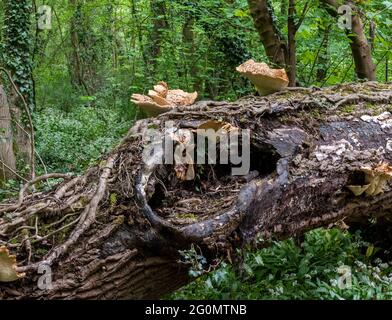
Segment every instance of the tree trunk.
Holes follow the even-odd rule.
[[[353,57],[355,63],[356,73],[359,79],[366,79],[371,81],[376,80],[376,66],[373,61],[372,58],[371,46],[369,44],[366,37],[363,26],[360,16],[359,11],[355,5],[350,1],[344,2],[351,7],[353,12],[352,17],[352,29],[347,30],[347,36],[350,41],[350,45]],[[340,6],[336,0],[322,0],[327,6],[327,11],[333,16],[338,16],[337,10]]]
[[[348,36],[351,41],[350,44],[356,68],[356,72],[359,79],[366,79],[371,81],[376,80],[376,67],[372,59],[372,54],[371,47],[368,42],[366,37],[361,19],[358,12],[355,12],[352,22],[353,26],[352,32]],[[353,7],[354,11],[355,9],[354,5]]]
[[[195,36],[193,28],[195,24],[195,19],[194,14],[191,7],[185,13],[185,21],[182,30],[182,38],[184,46],[184,53],[186,57],[186,79],[196,79],[192,86],[194,91],[200,92],[203,89],[201,88],[202,80],[198,76],[197,55],[196,57],[195,50]]]
[[[168,28],[168,22],[166,16],[166,5],[164,0],[150,0],[150,8],[152,17],[154,22],[153,25],[153,29],[151,35],[149,51],[148,57],[150,62],[155,68],[157,63],[157,60],[160,54],[161,50],[161,46],[164,34],[164,30]]]
[[[33,78],[30,31],[31,23],[31,6],[30,1],[24,0],[18,1],[4,0],[4,25],[2,29],[3,39],[3,56],[4,66],[11,74],[13,80],[17,88],[22,94],[31,112],[34,110],[35,104]],[[22,119],[28,119],[20,97],[15,91],[13,86],[9,85],[10,89],[8,98],[13,118],[17,124],[15,142],[15,151],[18,158],[22,160],[27,164],[33,164],[30,136],[32,135],[33,130],[28,122]]]
[[[326,78],[327,74],[327,67],[329,59],[328,51],[329,45],[329,40],[331,28],[331,24],[326,25],[322,25],[320,21],[319,28],[320,34],[324,34],[319,48],[318,51],[315,63],[317,64],[316,80],[318,83],[322,83]]]
[[[82,16],[82,3],[78,0],[69,0],[69,4],[72,9],[73,13],[70,23],[70,35],[72,51],[69,61],[69,67],[71,79],[72,84],[76,87],[83,87],[86,93],[90,96],[91,92],[89,86],[86,81],[86,67],[82,57],[83,53],[86,56],[83,49],[83,46],[80,42],[80,35],[84,30],[83,26],[84,22]]]
[[[252,18],[253,18],[255,27],[259,35],[268,57],[271,63],[273,63],[279,67],[286,67],[285,43],[283,42],[274,22],[273,9],[269,1],[270,0],[248,0],[249,7]]]
[[[388,108],[392,101],[392,86],[369,82],[322,89],[292,89],[264,97],[248,97],[233,103],[204,101],[189,107],[180,107],[157,118],[139,121],[118,146],[97,165],[79,177],[51,175],[38,178],[23,188],[17,201],[11,200],[0,207],[0,245],[4,245],[17,256],[18,272],[26,272],[26,277],[15,282],[0,285],[0,298],[92,299],[134,299],[159,298],[192,280],[188,275],[188,269],[201,268],[197,255],[205,257],[206,261],[199,272],[211,271],[223,258],[236,263],[236,251],[250,245],[254,247],[268,246],[272,239],[283,239],[338,222],[367,222],[370,217],[390,218],[392,206],[392,184],[386,183],[383,192],[356,196],[348,189],[347,185],[363,185],[374,182],[365,181],[363,167],[375,170],[392,164],[392,116]],[[251,130],[250,151],[250,174],[240,177],[231,177],[229,165],[199,165],[195,167],[197,179],[191,182],[177,180],[175,173],[180,168],[167,164],[154,164],[151,157],[142,162],[143,140],[147,129],[156,128],[160,133],[158,143],[163,139],[164,124],[172,120],[175,129],[197,128],[208,120],[223,120],[238,128]],[[28,194],[29,186],[49,178],[62,178],[66,180],[49,191]],[[39,275],[36,270],[42,264],[51,266],[53,287],[40,290],[37,286]]]
[[[296,12],[296,4],[295,0],[289,0],[288,17],[288,66],[289,82],[289,86],[294,87],[296,86],[296,66],[297,62],[296,53],[296,36],[297,28],[295,20]]]
[[[13,135],[12,128],[11,115],[7,97],[6,93],[4,89],[3,85],[0,85],[0,148],[0,161],[1,159],[0,168],[0,181],[4,181],[15,178],[16,166],[16,160],[15,155],[13,149]]]

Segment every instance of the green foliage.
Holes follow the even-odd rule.
[[[221,267],[213,273],[200,278],[186,287],[178,291],[171,296],[172,299],[392,299],[392,264],[383,263],[379,258],[372,262],[370,260],[375,248],[364,242],[358,234],[352,235],[333,229],[331,230],[315,230],[306,234],[306,238],[301,246],[296,245],[293,239],[282,242],[277,242],[271,247],[262,250],[246,252],[244,256],[244,261],[239,271],[229,264],[223,263]],[[342,266],[347,266],[351,268],[352,276],[352,288],[340,289],[338,283],[339,274],[338,269]]]
[[[197,250],[192,244],[191,249],[188,250],[180,251],[181,259],[181,263],[185,264],[189,266],[189,275],[192,277],[198,277],[204,274],[207,261],[205,257],[200,253],[200,250]]]
[[[19,88],[20,92],[25,96],[27,101],[30,105],[31,108],[34,104],[33,97],[32,66],[31,51],[30,17],[31,9],[31,2],[27,0],[14,1],[10,0],[3,1],[4,17],[5,19],[2,28],[3,40],[0,44],[1,59],[4,67],[12,73],[13,79]]]
[[[37,150],[50,172],[80,172],[95,161],[104,153],[108,152],[120,139],[131,125],[131,121],[124,121],[120,119],[118,114],[107,109],[98,109],[86,106],[79,106],[69,113],[64,112],[60,110],[52,108],[45,109],[42,113],[36,114],[37,142]]]
[[[81,172],[115,144],[138,117],[138,112],[129,100],[132,93],[144,93],[158,81],[164,80],[173,88],[181,88],[188,91],[197,90],[201,99],[232,100],[256,92],[251,84],[235,72],[235,67],[249,58],[267,61],[257,33],[254,28],[246,0],[187,0],[159,1],[164,3],[162,12],[152,14],[151,1],[137,0],[118,2],[106,0],[79,0],[37,1],[37,5],[48,4],[55,9],[52,19],[52,30],[44,31],[34,30],[31,2],[26,0],[5,0],[0,3],[2,34],[0,49],[2,64],[13,73],[15,81],[32,106],[34,93],[31,72],[34,74],[37,105],[33,115],[36,132],[36,148],[49,172]],[[334,230],[317,230],[307,234],[305,243],[300,247],[291,239],[263,250],[244,253],[244,263],[239,271],[224,262],[219,270],[198,279],[193,283],[174,294],[171,298],[252,299],[392,299],[391,266],[380,262],[372,265],[370,261],[375,250],[371,245],[363,242],[358,235],[353,236]],[[312,0],[309,10],[297,34],[298,80],[300,84],[323,86],[356,80],[349,43],[345,33],[320,5],[320,1]],[[369,34],[369,21],[376,22],[376,30],[373,53],[377,68],[378,79],[385,80],[387,61],[391,59],[392,28],[391,1],[362,1],[358,4],[365,16],[365,33]],[[199,276],[203,274],[206,261],[201,252],[195,248],[182,252],[182,262],[191,264],[191,276]],[[274,11],[274,19],[283,37],[287,34],[287,2],[270,0]],[[353,287],[349,290],[341,290],[336,286],[337,270],[343,263],[353,269]],[[159,32],[159,55],[150,57],[151,39],[155,39],[154,22],[164,17],[168,23]],[[0,200],[16,195],[21,182],[9,181],[0,190]],[[307,1],[297,1],[297,13],[301,14]],[[115,206],[117,194],[110,194],[110,203]],[[325,49],[322,44],[327,33],[328,43]],[[45,168],[38,162],[40,174]],[[348,114],[353,111],[351,106],[345,110]]]

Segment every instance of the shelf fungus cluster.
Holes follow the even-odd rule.
[[[378,165],[375,169],[368,167],[362,167],[361,170],[365,175],[365,185],[350,185],[346,187],[353,192],[355,196],[360,196],[363,194],[370,196],[375,196],[380,194],[384,192],[385,187],[386,187],[389,180],[392,180],[392,167],[385,163]]]
[[[184,156],[182,151],[196,149],[192,135],[196,133],[200,139],[203,136],[208,139],[209,134],[213,133],[218,142],[220,136],[239,130],[239,128],[235,127],[229,123],[215,120],[211,120],[200,124],[196,130],[180,129],[176,132],[172,134],[172,138],[179,148],[174,157],[175,163],[174,170],[178,179],[182,181],[189,181],[195,179],[195,165],[193,156],[187,152]]]
[[[183,106],[188,106],[194,104],[198,96],[198,92],[189,93],[179,89],[173,90],[169,90],[167,83],[163,82],[159,82],[154,88],[153,90],[149,90],[148,95],[134,94],[133,93],[131,101],[134,103],[150,117],[154,117],[171,110],[176,107]]]
[[[251,59],[247,61],[243,64],[236,68],[239,73],[250,80],[255,86],[260,95],[263,96],[277,92],[282,90],[288,86],[289,80],[285,70],[283,69],[274,69],[270,68],[267,64],[263,63],[258,63]]]
[[[24,277],[26,275],[22,273],[18,273],[16,270],[17,265],[16,264],[16,257],[12,255],[10,255],[8,249],[5,247],[0,247],[0,283],[3,282],[10,282],[15,281]]]

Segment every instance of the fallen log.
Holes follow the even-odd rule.
[[[268,246],[272,239],[282,239],[301,234],[312,229],[340,223],[366,223],[372,217],[388,223],[392,206],[392,187],[389,178],[392,162],[392,85],[369,83],[341,85],[330,88],[292,88],[264,97],[246,97],[234,103],[204,101],[191,106],[179,107],[157,118],[139,121],[115,149],[82,176],[51,175],[37,178],[22,189],[18,199],[0,205],[0,246],[4,255],[15,255],[18,265],[11,276],[12,282],[0,282],[0,299],[135,299],[158,298],[192,281],[187,271],[197,268],[200,273],[211,271],[224,259],[235,263],[237,248]],[[175,129],[194,129],[211,120],[226,123],[240,130],[250,129],[250,173],[244,176],[231,176],[231,164],[195,165],[195,177],[192,181],[177,179],[175,165],[143,161],[143,137],[148,129],[154,128],[163,134],[167,122],[172,120]],[[29,193],[29,187],[50,178],[65,180],[50,189]],[[42,286],[42,265],[46,273],[47,286]]]

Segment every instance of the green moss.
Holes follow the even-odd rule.
[[[188,214],[179,214],[178,217],[180,219],[191,219],[196,221],[197,220],[197,216],[194,214],[186,213]]]
[[[352,113],[355,109],[355,105],[348,105],[344,107],[343,110],[344,113]]]

